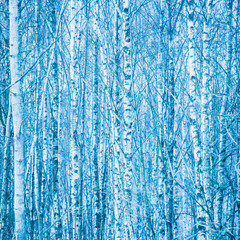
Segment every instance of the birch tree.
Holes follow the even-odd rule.
[[[93,195],[94,193],[93,202],[94,209],[93,222],[93,235],[94,239],[100,239],[101,231],[100,233],[101,222],[100,197],[99,174],[99,133],[100,129],[99,127],[100,123],[99,114],[99,41],[97,32],[98,30],[99,7],[98,4],[100,3],[96,0],[94,8],[94,21],[93,25],[94,29],[94,51],[93,55],[94,59],[94,68],[93,91],[93,145]]]
[[[41,240],[43,237],[42,232],[43,234],[43,221],[44,215],[42,207],[43,206],[42,197],[42,182],[43,170],[42,159],[40,151],[40,130],[39,126],[40,120],[39,122],[40,96],[40,88],[41,84],[40,81],[41,65],[39,61],[36,70],[36,79],[35,102],[35,106],[36,114],[34,126],[34,135],[33,139],[34,145],[34,165],[34,188],[36,212],[37,216],[36,236]],[[40,21],[41,1],[37,0],[35,2],[35,27],[34,31],[35,35],[35,47],[36,49],[35,58],[39,58],[40,52]]]
[[[236,199],[237,203],[237,240],[239,240],[240,238],[240,160],[239,162],[240,156],[240,135],[238,130],[238,139],[237,158],[237,160],[238,158],[236,167],[237,175],[237,195]],[[237,72],[238,86],[237,91],[239,97],[240,91],[240,70],[239,68],[240,64],[239,60],[236,64],[237,66],[236,68],[238,69]],[[239,35],[238,33],[235,37],[236,41],[236,54],[237,58],[240,59],[239,42]],[[236,22],[239,22],[240,16],[240,0],[238,0],[237,3],[237,17]],[[238,101],[237,108],[238,110],[240,107],[240,101],[238,97]],[[240,122],[238,119],[237,126],[239,130]]]
[[[113,166],[114,182],[114,193],[115,197],[114,204],[114,228],[115,230],[114,235],[114,239],[121,239],[121,225],[120,221],[121,205],[121,187],[120,164],[120,152],[121,154],[120,145],[120,111],[119,113],[120,107],[120,90],[119,86],[120,82],[120,70],[119,41],[119,15],[118,11],[119,7],[119,1],[117,0],[115,4],[116,4],[115,9],[115,30],[114,28],[115,34],[115,40],[114,44],[115,44],[114,50],[115,58],[114,81],[113,85],[114,97],[114,118],[113,122],[114,136],[114,162]]]
[[[199,130],[198,113],[198,106],[199,108],[197,89],[197,82],[198,80],[196,76],[195,69],[196,69],[195,64],[195,53],[194,38],[195,34],[194,29],[194,1],[188,1],[188,43],[189,55],[188,60],[189,82],[189,88],[190,102],[189,106],[190,114],[189,112],[190,118],[190,133],[193,143],[193,149],[195,165],[195,190],[197,206],[196,205],[197,225],[197,240],[206,240],[205,231],[205,214],[203,210],[203,188],[201,178],[202,180],[202,166],[201,147],[200,134]]]
[[[80,161],[79,144],[78,133],[77,129],[78,125],[78,110],[77,106],[78,106],[79,81],[77,73],[77,57],[76,53],[77,49],[77,37],[78,33],[77,29],[78,25],[78,15],[76,14],[79,8],[79,1],[72,0],[70,5],[71,9],[71,23],[70,27],[71,35],[70,50],[71,60],[70,67],[71,89],[71,137],[70,141],[71,163],[71,201],[72,207],[73,229],[73,239],[78,239],[80,234],[79,229],[81,220],[79,215],[80,211],[79,207],[80,207],[79,203],[80,181]]]
[[[217,198],[216,202],[217,208],[216,225],[218,230],[221,231],[222,227],[223,202],[224,198],[224,180],[225,164],[227,156],[227,132],[228,124],[227,120],[225,116],[227,113],[227,106],[228,102],[229,88],[231,85],[231,79],[232,57],[232,10],[233,0],[228,0],[230,1],[226,1],[227,7],[227,36],[226,41],[227,41],[226,64],[226,69],[225,78],[223,86],[223,94],[221,107],[220,114],[220,125],[219,148],[219,162],[218,179],[219,189],[217,194]],[[219,237],[221,234],[219,231]]]
[[[21,93],[20,83],[19,52],[18,23],[19,25],[18,14],[18,1],[16,0],[9,1],[10,25],[10,60],[11,82],[11,92],[12,114],[13,121],[14,141],[14,202],[15,224],[15,239],[26,239],[25,218],[24,195],[24,177],[25,165],[24,161],[23,136],[22,128],[23,120],[22,114]]]
[[[174,105],[175,85],[174,72],[173,51],[172,53],[173,43],[173,26],[172,22],[173,6],[171,1],[167,2],[168,23],[167,47],[167,60],[166,67],[167,65],[164,87],[163,105],[164,125],[164,144],[163,157],[164,185],[164,190],[165,212],[165,239],[173,240],[173,224],[174,220],[173,205],[173,162],[174,146],[173,142],[174,124],[174,120],[175,112]]]
[[[12,191],[11,193],[12,188],[11,183],[12,177],[11,148],[12,134],[11,117],[12,113],[11,108],[11,102],[9,102],[9,106],[8,113],[6,121],[6,128],[5,139],[4,148],[3,177],[2,181],[1,198],[1,229],[0,236],[1,238],[10,239],[12,238],[13,233],[11,228],[13,225],[12,221],[13,221],[12,214],[13,216],[11,209],[12,205],[11,200],[12,202]]]
[[[210,158],[211,160],[209,144],[210,146],[210,131],[209,127],[210,121],[209,122],[210,117],[211,105],[210,103],[211,99],[211,79],[210,66],[211,68],[210,61],[210,27],[212,15],[211,14],[211,3],[208,1],[206,1],[205,19],[203,27],[203,37],[202,35],[203,43],[203,75],[202,79],[201,102],[201,120],[202,154],[203,184],[206,202],[206,223],[207,239],[214,239],[212,234],[214,222],[213,217],[214,217],[211,190],[212,185],[211,184],[211,167]]]
[[[79,229],[80,235],[80,239],[82,239],[84,235],[83,232],[83,224],[82,220],[83,216],[83,185],[84,187],[83,178],[83,163],[86,158],[86,145],[85,147],[86,141],[85,133],[86,123],[86,94],[86,85],[88,65],[88,58],[89,40],[88,36],[89,32],[89,10],[88,1],[84,1],[85,7],[84,12],[86,24],[85,33],[85,37],[84,41],[85,45],[85,50],[84,59],[85,57],[84,64],[84,74],[82,83],[81,104],[81,115],[82,113],[81,122],[81,141],[80,154],[81,158],[80,167],[80,191],[79,195],[80,199],[79,202],[80,206],[80,214],[79,212],[80,220],[80,224]]]
[[[53,211],[54,219],[55,239],[62,239],[62,221],[60,213],[59,182],[59,151],[58,153],[59,145],[59,127],[58,123],[59,105],[59,85],[58,66],[58,62],[57,41],[53,45],[53,59],[51,65],[51,74],[50,74],[52,82],[52,94],[51,105],[52,111],[51,115],[52,133],[52,181],[53,187],[52,185]],[[56,2],[50,2],[49,5],[50,14],[51,22],[50,20],[53,37],[53,41],[56,41],[57,33],[57,6]]]
[[[132,142],[133,120],[132,95],[132,90],[133,86],[132,81],[131,55],[131,44],[130,21],[130,0],[123,0],[123,35],[124,67],[123,72],[124,76],[123,91],[124,91],[123,96],[123,118],[124,122],[123,141],[124,166],[124,196],[125,194],[124,212],[125,239],[134,239],[134,236],[132,222],[132,210],[131,206],[132,202],[132,145],[131,147]]]

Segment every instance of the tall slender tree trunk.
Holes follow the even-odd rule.
[[[40,85],[40,69],[41,71],[40,61],[38,61],[36,71],[36,83],[35,98],[35,102],[36,116],[34,126],[35,130],[34,143],[34,177],[35,177],[34,182],[34,186],[35,204],[37,212],[37,224],[36,235],[39,240],[42,240],[43,236],[42,234],[43,232],[43,217],[44,215],[42,206],[44,205],[42,201],[42,192],[41,194],[42,186],[42,158],[40,152],[40,144],[39,137],[40,133],[39,124],[39,110],[40,98],[39,96],[41,83]],[[35,0],[35,35],[36,59],[38,59],[40,54],[40,10],[41,4],[40,0]]]
[[[123,72],[124,76],[123,91],[124,89],[123,98],[123,118],[124,122],[123,141],[124,165],[124,194],[125,196],[124,213],[125,239],[129,239],[133,240],[134,238],[133,228],[132,221],[132,141],[133,119],[132,94],[132,78],[131,55],[130,16],[130,0],[123,0],[123,40],[124,62],[124,67]]]
[[[214,217],[212,197],[212,191],[211,170],[210,139],[211,141],[210,135],[211,137],[209,126],[210,122],[211,104],[210,105],[211,97],[211,87],[210,58],[210,25],[212,16],[211,15],[211,11],[210,2],[206,1],[205,19],[203,29],[203,75],[202,79],[201,102],[201,131],[202,143],[201,141],[202,147],[203,183],[205,197],[206,203],[205,205],[206,209],[206,227],[207,239],[211,240],[213,237],[214,222],[213,217]]]
[[[121,239],[121,225],[120,221],[121,201],[121,188],[120,165],[120,143],[121,145],[120,138],[120,115],[119,111],[120,105],[120,91],[119,87],[120,81],[119,70],[120,66],[119,51],[119,14],[117,8],[119,8],[119,0],[116,1],[115,14],[115,50],[114,48],[115,52],[114,51],[115,57],[115,71],[113,87],[114,111],[113,127],[114,129],[114,162],[113,166],[114,182],[114,198],[115,196],[114,203],[114,239]]]
[[[237,124],[238,141],[237,156],[237,163],[236,167],[237,175],[237,195],[236,199],[237,205],[237,240],[240,240],[240,130],[239,132],[240,126],[240,119],[238,119]],[[238,96],[240,96],[240,52],[239,47],[240,49],[239,38],[239,33],[235,36],[236,48],[235,46],[236,52],[236,57],[238,60],[238,62],[236,62],[237,76],[238,81],[237,92]],[[236,22],[239,22],[240,18],[240,0],[238,0],[237,3],[237,17]],[[239,111],[240,107],[240,100],[238,97],[237,104],[237,108]]]
[[[99,56],[99,42],[98,35],[97,30],[98,32],[98,25],[99,11],[98,7],[99,2],[97,0],[95,1],[94,12],[95,16],[94,17],[94,54],[94,71],[93,94],[93,195],[94,193],[93,202],[94,209],[93,216],[93,236],[96,240],[100,239],[101,234],[100,230],[101,226],[101,208],[100,195],[99,172],[99,145],[100,141],[99,136],[100,129],[99,108]]]
[[[86,95],[86,83],[87,79],[88,59],[88,51],[89,45],[88,47],[89,42],[88,35],[89,27],[89,23],[88,10],[89,12],[88,5],[88,0],[83,1],[83,2],[85,6],[85,10],[84,11],[86,23],[85,34],[85,51],[84,74],[84,78],[81,84],[82,84],[81,105],[81,132],[80,159],[80,170],[79,175],[80,173],[79,179],[80,183],[79,200],[79,223],[80,221],[79,230],[79,238],[80,240],[84,239],[83,230],[83,183],[83,162],[85,162],[85,147],[86,142],[85,137],[85,127],[86,121],[85,123],[86,107],[86,99],[85,101]]]
[[[182,190],[182,194],[183,214],[183,239],[187,239],[191,234],[191,226],[192,220],[190,212],[190,208],[189,203],[190,205],[189,196],[189,189],[187,189],[189,178],[188,178],[190,166],[189,165],[190,158],[188,156],[188,151],[189,135],[188,118],[189,120],[188,107],[188,100],[187,93],[183,92],[183,97],[182,95],[183,103],[183,107],[182,128],[182,157],[183,177],[183,181],[184,189]]]
[[[205,214],[203,208],[203,192],[202,179],[201,181],[202,175],[202,164],[201,149],[201,145],[199,127],[198,112],[197,107],[198,109],[197,98],[197,79],[195,71],[195,60],[194,31],[194,0],[188,0],[188,9],[189,13],[188,18],[188,34],[189,46],[188,44],[189,52],[188,66],[189,76],[189,90],[190,102],[189,106],[190,112],[190,118],[191,124],[190,129],[190,133],[193,143],[193,148],[195,167],[195,186],[196,202],[197,202],[196,206],[197,228],[196,226],[197,232],[197,240],[206,240],[205,229]]]
[[[49,225],[51,220],[50,219],[50,211],[49,200],[48,189],[50,189],[49,182],[49,166],[50,168],[49,160],[50,156],[49,151],[49,130],[48,132],[49,126],[49,104],[47,88],[47,84],[46,83],[46,88],[44,89],[43,98],[43,107],[42,128],[42,164],[43,168],[42,183],[42,187],[41,191],[42,197],[41,195],[42,203],[41,211],[44,215],[43,217],[43,221],[44,227],[50,226]],[[50,234],[50,229],[47,228],[43,233],[43,237],[46,238],[51,235]]]
[[[62,239],[62,221],[60,213],[60,205],[59,182],[59,138],[59,126],[58,122],[59,106],[59,89],[58,62],[57,43],[55,42],[53,46],[53,57],[51,67],[51,76],[53,92],[52,95],[52,100],[51,104],[52,110],[51,122],[52,126],[52,184],[53,212],[54,219],[55,239]],[[57,5],[54,1],[49,3],[50,5],[50,14],[51,22],[50,20],[53,36],[53,41],[56,41],[57,31],[56,7]]]
[[[77,32],[78,22],[78,15],[76,15],[77,11],[79,7],[77,2],[79,1],[71,0],[71,17],[70,32],[71,36],[70,45],[70,53],[71,57],[70,68],[71,92],[71,115],[70,119],[71,129],[70,147],[71,159],[71,196],[73,227],[73,239],[78,239],[80,231],[79,230],[80,224],[79,211],[80,213],[79,204],[80,180],[80,155],[78,143],[79,143],[79,139],[77,130],[78,126],[78,110],[79,88],[79,81],[77,73],[77,54],[76,56],[77,48],[77,38],[78,30]]]
[[[109,151],[110,143],[109,141],[110,137],[110,133],[109,129],[110,121],[109,114],[111,107],[110,108],[109,89],[108,90],[109,82],[109,77],[107,65],[108,60],[107,51],[107,43],[106,45],[107,40],[103,38],[100,30],[100,26],[98,23],[99,35],[98,37],[100,46],[99,47],[99,52],[101,63],[100,71],[102,80],[99,89],[100,89],[99,93],[100,105],[99,103],[100,108],[99,109],[101,114],[100,125],[101,123],[100,132],[100,153],[99,157],[100,161],[99,168],[100,175],[99,180],[100,178],[101,200],[101,223],[100,238],[103,239],[106,237],[105,226],[106,226],[107,216],[106,214],[108,201],[107,200],[107,188],[108,180],[109,158]],[[99,19],[104,16],[103,12],[99,11]]]
[[[173,167],[174,159],[173,161],[174,147],[174,119],[175,115],[174,106],[175,82],[174,75],[174,66],[172,49],[173,42],[172,9],[173,9],[172,2],[168,0],[167,4],[168,18],[168,33],[167,37],[168,45],[167,53],[166,72],[164,94],[163,110],[164,120],[164,144],[163,155],[164,189],[165,215],[165,240],[173,240],[173,226],[174,222],[173,199],[174,184],[173,177]]]
[[[222,103],[220,113],[220,125],[219,148],[219,159],[218,180],[219,188],[217,193],[216,202],[217,213],[216,216],[216,226],[219,232],[218,234],[220,238],[221,231],[223,227],[222,219],[223,215],[223,207],[225,180],[224,182],[225,163],[227,156],[226,147],[227,149],[227,132],[228,124],[227,120],[225,116],[227,113],[227,108],[229,91],[229,87],[231,84],[232,52],[232,8],[233,0],[227,0],[227,37],[226,42],[227,40],[226,66],[227,66],[225,80],[223,86],[223,92]]]
[[[0,99],[0,118],[3,129],[4,140],[3,155],[3,160],[1,165],[2,169],[1,194],[1,198],[0,224],[0,239],[7,238],[5,240],[12,239],[14,229],[13,206],[13,165],[12,160],[13,156],[13,140],[12,119],[11,100],[10,96],[9,91],[6,91],[5,94],[1,94]],[[2,51],[1,57],[0,63],[2,67],[1,82],[1,91],[7,87],[9,83],[10,79],[9,58],[9,33],[5,39],[5,44],[1,44],[0,48],[3,49],[5,48],[5,51]],[[4,15],[2,13],[3,19],[9,23],[9,15],[7,10]],[[6,8],[8,9],[7,4],[9,2],[5,1]],[[6,53],[7,58],[2,57]]]
[[[99,86],[98,80],[99,76],[98,75],[98,45],[98,41],[95,42],[94,51],[94,58],[95,60],[94,65],[95,69],[94,70],[95,74],[94,79],[94,87],[93,94],[94,92],[93,101],[93,165],[94,179],[93,183],[94,197],[94,212],[95,210],[94,217],[94,239],[100,239],[100,229],[101,223],[100,225],[101,220],[100,207],[100,196],[99,175],[99,171],[98,167],[99,163],[98,155],[99,151],[99,109],[98,88],[98,84]]]
[[[22,125],[23,121],[22,112],[22,104],[20,83],[18,80],[20,79],[19,56],[18,30],[19,19],[18,18],[18,0],[9,0],[10,24],[10,61],[11,83],[12,84],[11,91],[12,115],[13,119],[14,141],[14,202],[15,224],[15,236],[16,240],[26,240],[25,218],[24,195],[24,174],[25,170],[24,163],[24,150],[23,129]]]
[[[13,224],[13,220],[11,214],[12,189],[11,183],[12,177],[12,173],[11,152],[12,139],[11,128],[11,102],[9,102],[9,106],[8,113],[6,121],[6,125],[5,140],[4,146],[3,173],[2,183],[1,196],[1,222],[0,239],[4,239],[8,240],[12,239],[13,229],[12,230]]]

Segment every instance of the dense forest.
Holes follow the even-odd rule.
[[[240,0],[0,0],[0,198],[0,240],[33,240],[55,239],[92,240],[136,240],[140,239],[185,240],[240,240]]]

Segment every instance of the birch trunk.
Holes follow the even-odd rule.
[[[227,40],[226,67],[227,67],[226,72],[225,80],[223,86],[223,92],[222,103],[220,113],[220,125],[219,148],[219,159],[218,180],[219,188],[217,193],[216,202],[216,210],[217,214],[216,219],[216,226],[219,232],[221,231],[223,226],[222,222],[223,208],[224,193],[225,183],[224,182],[225,163],[227,156],[226,152],[227,132],[227,119],[224,117],[227,113],[227,108],[229,91],[229,87],[231,83],[232,53],[232,16],[232,6],[233,2],[232,0],[228,0],[227,3]]]
[[[51,67],[51,73],[52,87],[53,89],[51,106],[52,108],[52,114],[51,118],[52,128],[52,184],[53,212],[54,219],[55,239],[62,239],[62,220],[60,214],[60,204],[59,199],[60,201],[59,188],[59,145],[58,147],[59,141],[59,126],[58,122],[59,106],[59,95],[58,62],[57,43],[54,43],[53,48],[53,57]],[[51,19],[51,26],[54,38],[53,41],[55,41],[56,36],[57,32],[56,25],[57,27],[56,12],[56,3],[51,1],[50,5]]]
[[[205,15],[206,13],[203,29],[203,37],[202,35],[203,43],[203,75],[202,79],[201,100],[201,125],[202,147],[203,183],[204,190],[206,203],[205,205],[206,209],[206,235],[209,240],[213,239],[214,220],[213,219],[214,215],[213,211],[212,194],[211,170],[210,155],[210,142],[211,136],[209,126],[210,122],[211,104],[210,105],[211,97],[211,86],[210,63],[210,35],[211,13],[210,2],[207,0],[206,5]]]
[[[100,230],[101,226],[101,214],[100,203],[101,205],[100,198],[99,174],[99,145],[100,141],[99,136],[100,126],[99,128],[100,123],[99,114],[99,65],[98,67],[99,61],[99,41],[97,32],[98,26],[98,19],[99,15],[98,4],[98,0],[96,0],[94,10],[94,43],[94,71],[93,94],[93,195],[94,193],[93,202],[94,209],[93,216],[93,238],[97,240],[100,239],[101,234]]]
[[[183,184],[184,186],[182,199],[183,205],[183,239],[187,239],[191,234],[191,230],[192,220],[190,216],[190,208],[189,203],[190,205],[189,196],[189,191],[190,190],[185,187],[188,185],[189,165],[188,164],[190,160],[188,156],[188,145],[187,145],[189,141],[188,122],[189,116],[187,106],[188,108],[188,101],[187,94],[183,93],[183,105],[184,113],[183,111],[182,130],[182,158],[183,164],[182,162],[183,168]]]
[[[41,240],[43,237],[42,233],[43,231],[43,219],[42,204],[43,206],[42,197],[42,192],[41,194],[42,186],[42,160],[40,152],[40,144],[39,137],[40,133],[39,126],[39,108],[40,100],[39,96],[40,88],[40,64],[39,60],[37,64],[36,75],[36,82],[35,99],[36,107],[35,105],[36,112],[36,116],[34,126],[35,132],[34,140],[35,138],[34,147],[35,152],[34,154],[35,162],[34,167],[35,165],[34,174],[34,184],[35,204],[37,212],[37,225],[36,234],[38,239]],[[35,0],[35,32],[36,40],[35,38],[36,55],[36,59],[38,59],[40,54],[40,32],[39,34],[40,28],[40,8],[41,4],[40,0]]]
[[[3,169],[3,176],[1,194],[1,223],[0,238],[8,240],[12,239],[12,235],[13,233],[11,227],[13,227],[13,222],[12,224],[13,219],[11,219],[11,203],[12,199],[11,194],[12,196],[11,187],[12,174],[11,153],[11,142],[12,138],[11,129],[11,103],[9,100],[9,106],[7,118],[6,123],[4,150]]]
[[[171,1],[167,1],[168,21],[168,33],[167,37],[168,45],[167,53],[166,72],[165,82],[163,110],[164,122],[164,141],[163,158],[164,186],[164,191],[165,213],[165,240],[173,240],[173,225],[174,221],[173,202],[173,190],[174,186],[173,179],[173,167],[174,141],[173,137],[174,131],[174,119],[175,115],[174,104],[175,84],[174,73],[174,68],[172,48],[173,42],[172,16],[172,5]]]
[[[113,166],[114,166],[113,172],[114,176],[114,198],[115,196],[114,205],[114,239],[121,239],[121,225],[120,221],[121,199],[121,188],[120,165],[119,163],[120,159],[120,143],[121,145],[120,138],[120,118],[119,114],[120,102],[120,91],[119,87],[120,81],[119,70],[120,66],[119,57],[119,14],[117,9],[119,6],[119,0],[117,0],[115,4],[116,4],[115,9],[115,50],[114,48],[115,52],[114,51],[115,57],[115,75],[113,88],[114,96],[114,117],[113,121],[114,135],[114,162]]]
[[[86,107],[86,99],[85,101],[86,89],[87,74],[88,64],[88,47],[89,49],[88,42],[89,42],[88,37],[89,20],[88,13],[88,4],[86,4],[85,9],[85,18],[86,22],[85,35],[85,51],[84,74],[84,78],[82,82],[81,106],[81,116],[82,114],[81,121],[81,135],[80,156],[80,170],[79,174],[80,174],[79,180],[80,182],[79,203],[79,219],[80,223],[79,230],[79,238],[80,240],[84,239],[83,230],[83,183],[83,162],[85,162],[85,151],[86,145],[85,147],[86,142],[85,137],[85,127],[86,121],[85,123]],[[88,2],[84,1],[84,4]]]
[[[50,217],[49,196],[47,196],[47,195],[49,187],[49,177],[48,179],[49,173],[49,160],[50,156],[49,151],[49,130],[48,132],[49,124],[49,113],[48,94],[45,88],[45,92],[43,94],[43,120],[42,118],[43,124],[42,123],[43,134],[42,139],[43,145],[42,160],[43,160],[42,164],[43,164],[42,186],[41,192],[42,194],[41,198],[42,200],[42,204],[41,211],[44,215],[43,221],[44,227],[49,226],[50,222]],[[46,239],[50,234],[50,229],[46,229],[44,233],[43,232],[43,237]]]
[[[78,5],[78,1],[74,0],[71,0],[71,14],[70,35],[71,38],[70,43],[70,54],[71,58],[70,67],[71,92],[71,115],[70,119],[71,129],[70,148],[71,158],[71,196],[73,227],[73,239],[79,239],[80,229],[79,203],[80,181],[80,155],[78,143],[79,142],[77,129],[78,127],[78,103],[79,95],[78,97],[79,89],[79,81],[77,73],[77,58],[76,54],[77,48],[77,38],[78,30],[77,32],[78,22],[78,17],[76,14],[79,7]]]
[[[22,128],[22,104],[20,84],[17,79],[20,79],[19,58],[18,28],[19,21],[18,16],[18,0],[9,0],[10,24],[10,61],[11,83],[12,87],[11,88],[12,117],[13,117],[14,143],[14,201],[15,223],[15,236],[16,240],[25,240],[26,238],[25,220],[24,197],[24,174],[25,170],[24,163],[24,150],[23,148],[24,144]]]
[[[197,240],[206,240],[205,229],[205,214],[203,210],[203,192],[202,179],[201,181],[202,175],[202,166],[201,149],[201,145],[199,129],[198,115],[197,92],[197,80],[195,70],[195,58],[194,35],[194,2],[191,0],[188,3],[188,9],[189,13],[188,18],[188,36],[189,44],[188,42],[189,54],[188,64],[189,78],[189,90],[190,102],[189,106],[190,112],[190,118],[191,124],[190,129],[190,133],[193,143],[193,149],[195,165],[195,192],[196,196],[197,226],[196,225],[197,231]]]
[[[101,220],[100,209],[100,196],[99,177],[98,160],[99,144],[99,112],[98,91],[98,41],[95,42],[94,51],[95,66],[94,73],[95,71],[94,82],[94,87],[93,94],[94,92],[93,101],[93,163],[94,179],[93,183],[94,197],[94,212],[95,210],[94,217],[94,239],[100,239],[100,229],[101,223],[100,225]]]
[[[124,194],[125,196],[124,213],[125,239],[131,239],[131,240],[135,239],[134,236],[132,222],[132,145],[131,147],[132,141],[133,115],[132,100],[132,78],[131,55],[131,47],[130,24],[130,0],[123,0],[123,39],[124,61],[124,67],[123,72],[124,76],[123,91],[124,89],[123,102],[123,112],[124,110],[123,117],[124,121],[123,142],[124,164]]]
[[[101,62],[101,66],[100,70],[102,81],[99,87],[100,91],[99,92],[100,106],[99,110],[101,114],[102,118],[100,120],[101,125],[100,130],[100,151],[99,160],[100,158],[99,167],[100,179],[101,199],[101,234],[100,238],[103,239],[106,235],[105,228],[107,220],[107,214],[106,216],[107,206],[107,187],[109,163],[109,146],[110,133],[109,129],[110,121],[109,115],[110,109],[109,88],[108,90],[109,82],[109,77],[107,65],[108,61],[107,51],[108,53],[107,40],[107,36],[105,39],[101,37],[100,26],[98,22],[98,26],[99,32],[98,39],[100,44],[99,49],[100,56]],[[99,11],[99,20],[104,16],[104,12]]]
[[[238,161],[236,166],[237,176],[237,194],[236,198],[237,204],[237,235],[236,239],[239,240],[240,240],[240,130],[239,132],[240,126],[240,119],[238,119],[237,126],[238,132],[237,130],[238,135],[238,139],[237,157]],[[238,82],[237,93],[239,97],[240,95],[240,62],[239,60],[236,64],[237,74]],[[235,38],[236,54],[237,59],[240,59],[240,51],[239,46],[240,48],[239,41],[239,33],[237,33]],[[237,3],[237,18],[236,22],[239,22],[240,18],[240,0],[238,0]],[[237,105],[237,109],[240,109],[240,99],[238,99]]]

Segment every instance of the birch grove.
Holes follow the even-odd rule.
[[[193,240],[227,240],[240,239],[240,53],[240,0],[234,0],[137,0],[118,0],[106,1],[72,0],[68,1],[58,0],[0,0],[0,190],[0,239],[40,239],[85,239],[134,240],[138,239]]]

